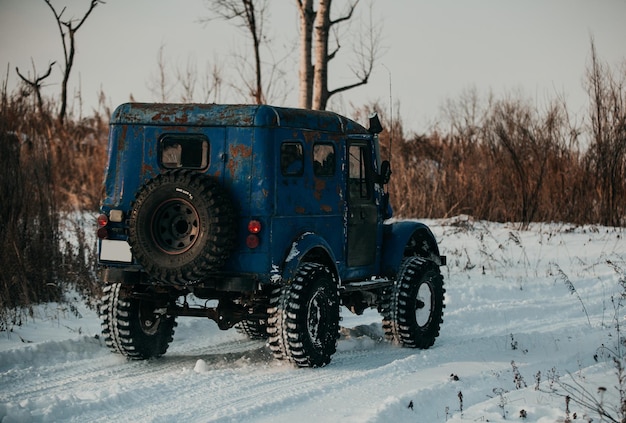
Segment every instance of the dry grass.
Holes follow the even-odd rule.
[[[513,98],[491,101],[482,111],[479,120],[453,114],[449,131],[445,133],[438,130],[420,136],[404,137],[401,122],[394,122],[391,159],[393,173],[389,188],[392,205],[398,217],[438,218],[466,214],[478,219],[501,222],[519,222],[523,228],[532,221],[555,221],[581,224],[590,223],[618,226],[626,225],[626,174],[626,107],[618,107],[620,101],[626,104],[626,91],[613,90],[602,105],[604,109],[594,108],[594,113],[612,113],[610,123],[606,121],[602,139],[589,131],[570,122],[565,106],[555,102],[544,111],[538,111],[531,106],[531,102]],[[389,157],[389,133],[385,130],[381,135],[383,158]],[[454,112],[468,107],[456,107]],[[615,110],[622,114],[614,117]]]
[[[0,101],[0,223],[0,322],[0,330],[9,328],[13,324],[18,324],[32,304],[63,300],[63,294],[70,286],[88,297],[96,287],[94,271],[93,246],[86,242],[82,227],[70,224],[70,230],[63,229],[70,211],[85,210],[96,210],[100,196],[106,145],[106,128],[99,118],[88,122],[70,123],[60,126],[51,116],[50,110],[37,111],[22,91],[9,96],[4,88]]]

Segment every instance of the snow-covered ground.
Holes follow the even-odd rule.
[[[132,362],[108,352],[98,334],[100,329],[95,312],[82,307],[72,311],[67,305],[38,307],[35,316],[9,332],[0,332],[0,418],[1,422],[98,421],[167,422],[413,422],[488,422],[511,421],[548,422],[580,421],[602,421],[597,413],[574,402],[584,397],[572,391],[567,412],[563,386],[582,387],[618,418],[618,374],[608,350],[618,350],[618,328],[625,313],[619,304],[626,280],[626,247],[623,229],[538,223],[525,232],[512,225],[473,221],[465,216],[449,220],[428,221],[449,261],[444,269],[447,306],[440,336],[430,350],[410,350],[383,343],[380,317],[373,309],[358,317],[343,309],[342,336],[331,365],[317,369],[299,369],[272,359],[263,342],[248,340],[233,330],[221,332],[212,321],[181,317],[169,353],[160,359]]]

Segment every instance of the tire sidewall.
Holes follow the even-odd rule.
[[[162,314],[154,315],[155,308],[166,308],[171,301],[161,297],[161,299],[139,298],[135,294],[145,296],[148,292],[143,288],[116,283],[105,286],[99,309],[100,318],[102,322],[102,334],[107,345],[113,352],[119,353],[133,360],[147,359],[165,354],[173,338],[176,319],[175,315]],[[147,331],[142,319],[151,318],[154,323]]]
[[[444,300],[445,290],[443,286],[443,278],[438,266],[432,262],[420,257],[414,256],[405,258],[401,264],[393,287],[387,291],[380,306],[383,317],[383,329],[387,340],[405,347],[426,349],[432,346],[438,336],[443,319]],[[427,323],[422,326],[418,324],[416,316],[417,306],[417,296],[420,288],[426,284],[429,288],[431,296],[430,312]]]
[[[316,273],[319,277],[304,287],[302,295],[306,300],[300,309],[299,322],[303,325],[304,331],[302,338],[305,351],[308,351],[309,360],[312,366],[317,367],[323,366],[329,363],[332,355],[336,352],[337,340],[339,332],[339,300],[336,294],[337,289],[327,268],[322,266],[323,271],[319,269]],[[319,316],[319,321],[315,321],[315,315]],[[313,328],[311,324],[318,324]]]
[[[143,358],[159,357],[165,353],[171,341],[176,319],[173,316],[163,315],[156,316],[146,311],[155,307],[155,303],[147,300],[139,299],[130,299],[131,305],[129,315],[129,330],[131,334],[134,350]],[[145,319],[152,319],[154,323],[150,330],[146,330],[144,323]]]
[[[431,344],[439,334],[441,319],[443,308],[443,294],[439,283],[436,283],[437,278],[441,277],[437,269],[432,265],[420,265],[420,275],[410,287],[407,291],[409,304],[407,304],[407,309],[405,316],[408,325],[413,333],[412,337],[425,343]],[[420,289],[425,284],[430,291],[430,304],[425,305],[430,309],[428,320],[425,324],[421,325],[417,321],[416,311],[417,309],[417,300]]]
[[[129,234],[128,241],[135,260],[153,280],[167,284],[186,285],[206,278],[211,272],[220,268],[234,249],[236,240],[236,218],[233,204],[227,193],[215,179],[205,174],[184,170],[178,170],[161,174],[150,180],[140,189],[131,207],[129,218]]]
[[[269,339],[268,344],[275,358],[288,360],[300,367],[321,367],[327,365],[336,351],[339,336],[340,300],[336,277],[326,265],[308,262],[300,264],[295,276],[289,283],[273,289],[268,312],[268,328]],[[322,318],[310,320],[311,313]],[[318,326],[313,328],[311,323]]]
[[[193,186],[184,187],[173,181],[168,181],[141,193],[134,205],[131,215],[131,235],[136,243],[135,250],[140,249],[142,262],[168,269],[174,269],[186,266],[203,257],[202,252],[206,246],[207,240],[207,232],[211,223],[209,211],[210,206],[199,189]],[[160,208],[165,206],[169,201],[178,201],[187,203],[193,208],[198,217],[198,235],[190,248],[179,254],[169,254],[161,248],[155,238],[154,229],[154,219]]]

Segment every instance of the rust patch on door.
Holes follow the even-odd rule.
[[[322,197],[322,191],[325,190],[326,186],[326,181],[322,179],[318,178],[315,178],[315,182],[314,195],[316,199],[316,200],[320,201]]]

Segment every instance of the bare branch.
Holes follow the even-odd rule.
[[[382,31],[381,26],[374,23],[372,10],[370,4],[370,9],[368,25],[364,29],[359,35],[359,39],[354,48],[355,59],[356,66],[349,66],[357,80],[356,82],[328,91],[328,98],[335,94],[346,91],[367,84],[373,70],[376,60],[380,53],[381,48],[380,43]],[[335,53],[339,50],[339,42],[336,51],[329,55],[329,61],[333,58]],[[353,13],[351,9],[350,15]],[[354,6],[359,2],[357,1]]]
[[[190,57],[187,60],[186,66],[184,70],[177,66],[176,73],[176,77],[182,88],[181,101],[186,103],[194,101],[194,96],[197,80],[198,74],[196,60]]]
[[[63,124],[67,113],[67,87],[72,67],[73,67],[75,52],[75,35],[98,4],[105,4],[104,0],[91,0],[89,8],[79,21],[77,25],[74,25],[75,19],[62,20],[62,16],[66,9],[65,7],[58,13],[49,0],[44,0],[51,10],[55,18],[61,37],[64,55],[65,66],[63,71],[64,75],[62,84],[61,103],[61,108],[58,119],[61,124]],[[65,37],[69,37],[69,47]]]
[[[255,79],[254,84],[250,84],[246,79],[242,77],[246,85],[250,85],[250,96],[254,98],[257,104],[262,104],[265,100],[262,77],[262,64],[260,52],[261,44],[267,41],[264,32],[264,23],[267,12],[268,0],[207,0],[207,6],[210,11],[222,19],[237,21],[239,27],[244,29],[250,36],[252,40],[254,55],[254,59]],[[210,21],[215,18],[211,17],[199,20],[202,22]]]
[[[157,75],[152,75],[150,80],[147,85],[148,89],[158,98],[158,101],[163,102],[170,101],[170,95],[173,89],[173,84],[170,84],[168,80],[167,70],[167,66],[164,54],[165,46],[163,43],[159,48],[157,55]]]
[[[16,71],[18,75],[23,82],[27,84],[35,93],[37,100],[38,109],[42,116],[44,115],[43,104],[43,100],[41,94],[41,89],[43,81],[50,76],[52,69],[56,62],[50,63],[47,71],[44,75],[40,76],[36,76],[36,71],[35,66],[33,61],[33,70],[35,74],[35,79],[31,81],[27,78],[20,72],[18,67],[16,67]]]
[[[106,3],[102,0],[92,0],[89,8],[86,13],[80,21],[78,25],[73,28],[74,32],[76,32],[84,23],[88,17],[97,5],[101,3],[104,4]]]
[[[360,0],[355,0],[355,2],[350,5],[347,14],[344,15],[334,20],[330,20],[330,24],[331,28],[334,25],[351,19],[355,9],[358,4]]]
[[[219,102],[221,98],[221,91],[224,81],[222,76],[223,70],[216,59],[212,66],[207,65],[202,83],[202,89],[203,95],[202,102],[206,103],[213,102]]]

